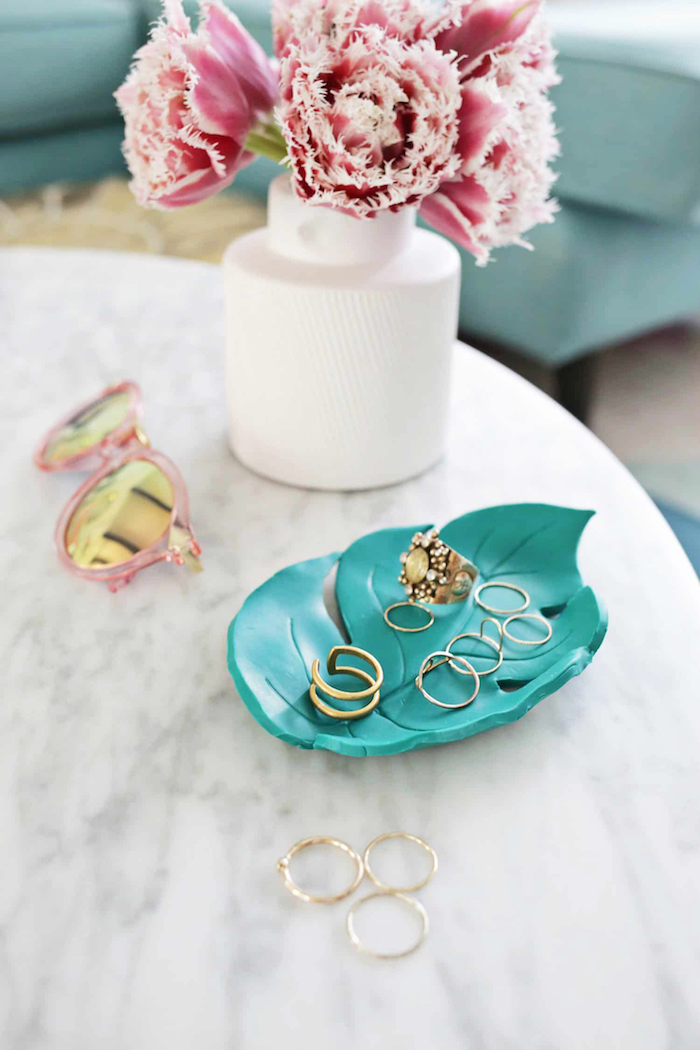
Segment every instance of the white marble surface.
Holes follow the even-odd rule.
[[[429,475],[401,487],[359,495],[310,494],[259,480],[232,460],[225,443],[222,381],[222,314],[218,272],[206,265],[114,254],[15,249],[0,252],[0,344],[2,348],[3,687],[0,705],[0,1046],[5,1050],[327,1050],[425,1048],[448,1050],[696,1050],[700,1045],[699,586],[672,534],[639,487],[598,441],[541,394],[485,357],[462,350],[450,457]],[[386,759],[356,760],[292,749],[264,733],[237,699],[225,665],[225,628],[250,590],[287,563],[343,547],[370,528],[449,518],[472,507],[524,499],[598,508],[581,546],[582,572],[610,606],[610,634],[590,669],[516,724],[451,746]],[[144,387],[146,426],[155,444],[177,461],[186,479],[207,569],[199,578],[163,565],[146,571],[117,596],[61,570],[50,544],[54,521],[78,478],[40,475],[31,465],[32,446],[56,416],[113,380],[129,377]],[[330,832],[361,847],[375,834],[398,827],[423,835],[439,850],[442,869],[421,897],[432,919],[431,937],[420,953],[391,965],[355,955],[343,936],[345,906],[307,907],[282,892],[275,859],[301,836]]]

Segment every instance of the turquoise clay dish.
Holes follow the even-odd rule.
[[[525,588],[532,599],[526,612],[541,614],[551,620],[552,638],[542,646],[523,646],[504,640],[504,661],[496,673],[482,677],[479,693],[471,705],[452,711],[428,703],[414,684],[421,662],[429,653],[443,649],[458,633],[479,632],[483,620],[490,615],[475,603],[473,592],[465,602],[428,606],[435,616],[434,626],[417,634],[393,631],[384,621],[383,610],[405,598],[399,577],[401,553],[407,551],[414,534],[432,528],[428,524],[378,531],[356,541],[346,551],[292,565],[273,576],[249,596],[228,629],[228,665],[240,697],[263,728],[285,742],[306,749],[319,748],[350,756],[389,755],[459,740],[518,719],[586,668],[605,637],[608,616],[591,588],[584,586],[575,560],[579,539],[593,512],[539,504],[515,504],[468,512],[440,529],[440,539],[479,567],[478,584],[501,579]],[[380,702],[371,715],[353,722],[332,719],[316,710],[308,696],[312,661],[319,657],[323,671],[329,649],[348,642],[375,655],[385,670]],[[470,695],[474,682],[445,667],[430,673],[430,692],[453,704]],[[494,650],[470,638],[454,646],[454,652],[465,655],[478,671],[494,665]],[[336,569],[335,597],[344,633],[329,612],[324,601],[324,584]],[[496,607],[523,603],[518,594],[492,588],[482,598]],[[341,689],[358,689],[359,684],[348,676],[336,676],[332,683]],[[423,622],[423,607],[396,611],[398,623],[402,613]],[[510,629],[524,638],[537,636],[522,621]]]

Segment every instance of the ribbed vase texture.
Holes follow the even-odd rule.
[[[294,243],[283,243],[283,255],[269,226],[233,242],[224,259],[227,339],[227,396],[231,445],[236,456],[255,472],[292,485],[333,490],[361,489],[395,483],[420,473],[436,462],[442,454],[449,402],[451,361],[456,332],[460,256],[445,239],[409,225],[404,247],[387,260],[342,264],[316,261],[308,245],[316,239],[303,227],[299,257],[294,257]],[[313,210],[314,223],[325,222],[324,209],[312,209],[295,201],[289,206],[290,222],[301,221]],[[328,218],[363,225],[363,221],[328,213]],[[280,207],[270,211],[280,222]]]

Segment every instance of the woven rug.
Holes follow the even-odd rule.
[[[0,245],[37,245],[57,247],[94,248],[163,254],[214,262],[219,262],[226,245],[234,238],[265,223],[265,207],[257,200],[235,194],[223,194],[191,207],[168,212],[143,209],[136,204],[125,179],[114,177],[95,184],[46,186],[37,192],[0,201]]]

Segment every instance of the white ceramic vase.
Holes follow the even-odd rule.
[[[284,483],[317,489],[354,490],[392,484],[424,472],[442,456],[449,401],[451,364],[457,325],[460,261],[457,250],[441,236],[416,228],[414,209],[382,214],[371,220],[359,220],[327,208],[311,207],[294,197],[288,175],[282,175],[270,186],[268,226],[232,242],[224,257],[226,313],[227,397],[231,447],[238,458],[255,472]]]

